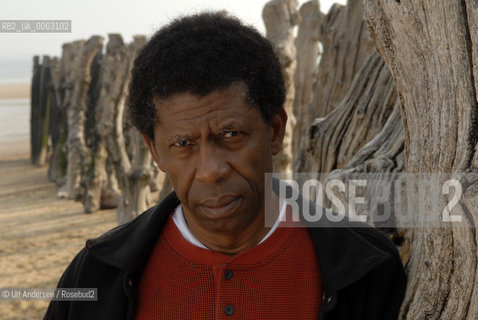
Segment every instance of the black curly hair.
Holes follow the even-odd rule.
[[[154,142],[154,123],[158,119],[153,102],[153,96],[166,99],[177,93],[187,92],[200,96],[204,96],[216,90],[225,89],[238,82],[245,83],[247,90],[247,103],[259,107],[264,120],[269,124],[277,111],[284,105],[286,90],[278,59],[270,42],[251,26],[246,26],[238,19],[221,12],[205,12],[198,14],[179,18],[156,32],[135,58],[128,90],[127,105],[132,122],[142,134]]]

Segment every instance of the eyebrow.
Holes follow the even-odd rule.
[[[245,127],[245,125],[240,123],[239,121],[231,119],[232,120],[226,120],[223,125],[219,126],[219,131],[230,130],[240,130],[240,129]],[[170,145],[182,140],[194,140],[194,137],[188,134],[175,134],[167,139],[168,144]]]
[[[235,129],[239,129],[245,126],[241,124],[237,121],[235,120],[231,120],[227,122],[225,122],[225,124],[221,130],[228,130]]]

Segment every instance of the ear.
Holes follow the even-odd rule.
[[[281,149],[285,134],[286,125],[288,117],[286,112],[284,108],[280,108],[273,117],[271,125],[271,149],[272,155],[276,155]]]
[[[149,150],[155,162],[161,171],[166,172],[161,162],[155,146],[154,141],[152,141],[144,134],[142,134],[143,139],[148,147]]]

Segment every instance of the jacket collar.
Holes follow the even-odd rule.
[[[316,249],[321,274],[324,287],[333,291],[337,291],[357,281],[374,269],[390,257],[390,254],[374,246],[368,241],[358,232],[370,232],[370,226],[368,231],[362,226],[356,228],[352,227],[346,223],[337,223],[339,224],[329,228],[321,226],[308,227],[309,233]]]
[[[175,193],[172,192],[159,204],[149,209],[130,222],[119,226],[111,230],[97,238],[88,240],[86,246],[92,255],[104,263],[118,268],[130,273],[139,273],[143,270],[154,247],[167,221],[170,214],[177,206],[180,202]]]
[[[312,226],[308,226],[309,233],[316,249],[323,285],[328,290],[337,291],[357,281],[388,258],[390,254],[379,249],[370,243],[370,238],[377,237],[377,231],[363,224],[353,223],[346,220],[332,223],[328,221],[321,220]],[[129,223],[116,227],[98,238],[88,240],[86,245],[92,255],[106,264],[111,265],[132,274],[140,274],[144,268],[152,250],[169,216],[180,202],[173,191],[159,204],[151,208]],[[309,206],[311,210],[315,210],[313,206]]]
[[[317,253],[318,260],[323,286],[328,291],[335,292],[357,281],[374,269],[390,257],[390,253],[384,251],[376,247],[371,243],[385,242],[386,238],[381,232],[364,223],[350,221],[347,216],[342,216],[340,221],[334,222],[328,219],[322,213],[322,218],[315,222],[308,222],[304,217],[305,209],[303,204],[308,202],[309,216],[315,215],[317,209],[324,210],[314,203],[301,195],[297,190],[292,190],[292,186],[287,184],[280,180],[272,178],[272,190],[279,195],[279,188],[282,183],[285,186],[286,194],[298,194],[297,202],[299,207],[299,216],[302,226],[307,227]],[[396,250],[391,243],[391,250]]]

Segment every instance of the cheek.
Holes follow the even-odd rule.
[[[264,188],[264,172],[272,172],[272,163],[269,145],[262,143],[255,143],[252,147],[247,149],[247,152],[243,152],[241,156],[235,155],[236,164],[235,166],[237,171],[250,183],[252,188],[261,193]]]
[[[251,159],[252,169],[261,174],[261,176],[266,172],[270,172],[272,169],[272,155],[270,145],[264,141],[258,141],[252,149],[250,153]]]
[[[169,178],[171,181],[172,186],[178,198],[182,204],[187,206],[188,208],[190,205],[190,200],[191,185],[190,180],[185,177],[184,172],[182,174],[178,176],[173,174],[174,173],[168,174]]]
[[[190,165],[183,163],[173,159],[169,159],[165,157],[163,163],[164,169],[170,180],[173,188],[181,202],[187,203],[187,197],[191,184],[191,180],[194,175],[194,168]]]

